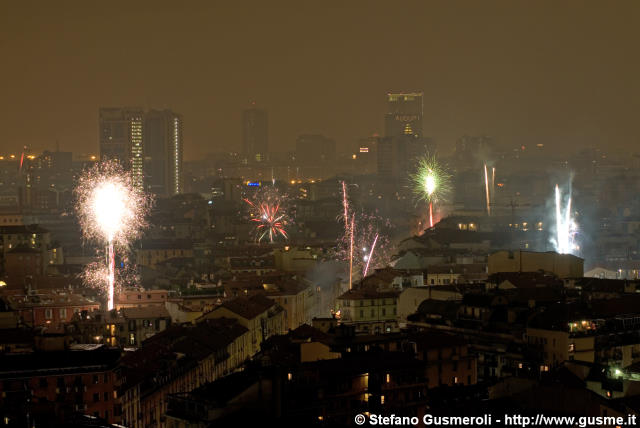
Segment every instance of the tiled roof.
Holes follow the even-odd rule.
[[[223,302],[221,306],[236,314],[241,316],[246,319],[252,319],[268,310],[277,304],[263,295],[256,295],[249,297],[239,297]]]
[[[138,319],[161,318],[170,318],[170,315],[167,310],[164,306],[147,306],[143,307],[138,307],[122,308],[121,310],[123,315],[125,319]]]

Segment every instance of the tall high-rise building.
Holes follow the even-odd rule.
[[[143,164],[143,126],[144,114],[141,108],[99,108],[100,154],[101,160],[111,159],[119,161],[124,168],[131,171],[133,183],[136,187],[143,188],[144,177]]]
[[[182,170],[183,157],[182,116],[170,110],[150,110],[144,116],[144,163],[145,185],[146,189],[158,195],[173,195],[182,193],[183,189]]]
[[[406,135],[412,135],[416,137],[422,137],[423,125],[423,92],[413,92],[409,93],[387,93],[387,112],[385,116],[385,137],[396,137]]]
[[[377,154],[378,174],[385,177],[403,179],[415,166],[415,160],[433,150],[432,140],[423,136],[423,92],[412,92],[410,93],[387,93],[387,112],[385,116],[385,137],[378,141]]]
[[[243,111],[242,120],[243,142],[243,154],[251,162],[261,162],[266,160],[268,151],[268,118],[266,110],[255,108],[251,108]]]

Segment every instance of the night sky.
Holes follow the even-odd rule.
[[[350,151],[358,138],[381,132],[387,91],[425,91],[425,134],[434,137],[443,153],[463,134],[488,134],[503,146],[539,143],[572,149],[597,145],[640,151],[638,115],[640,108],[640,2],[634,0],[609,2],[597,1],[344,1],[329,2],[215,1],[4,1],[0,6],[0,152],[19,151],[24,144],[38,150],[55,147],[80,153],[97,153],[98,107],[107,106],[169,107],[185,116],[185,157],[191,160],[205,153],[240,149],[240,111],[252,102],[269,110],[271,149],[292,151],[297,134],[319,132],[336,139],[339,151]]]

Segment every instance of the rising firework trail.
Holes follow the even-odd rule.
[[[563,254],[570,254],[578,249],[575,239],[577,232],[577,225],[573,219],[571,214],[572,204],[572,200],[570,192],[566,200],[566,206],[563,213],[562,202],[562,194],[558,185],[556,183],[555,190],[555,206],[556,228],[556,233],[555,248],[558,253]]]
[[[364,277],[366,277],[369,267],[374,251],[378,238],[379,234],[376,234],[373,242],[368,256],[366,261],[367,261],[363,276]]]
[[[354,241],[355,217],[355,213],[352,217],[350,228],[350,238],[349,261],[349,289],[353,288],[352,287],[353,281],[353,255]]]
[[[429,219],[430,227],[434,226],[434,205],[445,199],[450,190],[450,176],[445,167],[438,162],[434,156],[426,156],[419,160],[416,172],[410,177],[413,184],[413,191],[417,200],[423,200],[427,202],[429,209]]]
[[[144,218],[149,204],[143,193],[132,185],[130,174],[124,172],[116,162],[104,162],[97,165],[83,173],[78,182],[75,192],[77,199],[76,209],[84,236],[89,239],[101,241],[106,244],[105,258],[108,267],[105,280],[107,287],[107,308],[110,310],[114,308],[115,271],[115,246],[127,247],[131,240],[139,236],[146,224]]]
[[[484,165],[484,173],[485,187],[486,205],[487,215],[489,216],[491,215],[491,211],[490,194],[489,185],[488,172],[486,162]]]
[[[491,188],[490,197],[491,203],[493,203],[495,199],[495,184],[496,168],[494,167],[492,167],[492,171]]]

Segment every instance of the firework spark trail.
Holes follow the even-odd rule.
[[[366,277],[369,267],[373,254],[378,238],[379,234],[377,232],[374,239],[374,240],[372,244],[370,252],[368,256],[366,266],[364,272],[363,277]]]
[[[132,185],[131,176],[127,173],[114,161],[108,161],[96,165],[82,174],[74,191],[77,199],[76,209],[84,236],[88,239],[107,242],[105,256],[108,267],[106,277],[101,277],[107,284],[107,307],[110,311],[114,307],[115,271],[115,245],[127,247],[131,241],[140,235],[145,225],[145,214],[150,204],[144,193]]]
[[[494,167],[492,167],[492,173],[491,186],[490,197],[491,203],[494,203],[495,199],[495,182],[496,168]]]
[[[350,239],[349,262],[349,289],[353,288],[352,287],[353,281],[353,256],[354,240],[355,218],[355,213],[352,217],[350,231]]]
[[[434,225],[433,218],[433,204],[430,200],[429,205],[429,219],[431,229]]]
[[[575,242],[575,235],[577,232],[577,225],[573,220],[571,215],[572,203],[572,198],[570,192],[567,201],[564,213],[562,211],[562,195],[559,187],[556,183],[555,192],[555,205],[556,227],[556,236],[555,247],[557,252],[561,254],[570,254],[578,248]]]
[[[488,216],[492,215],[491,214],[490,205],[490,194],[489,187],[488,172],[486,162],[484,165],[484,175],[485,183],[486,203],[486,207]]]
[[[108,283],[107,296],[108,302],[107,306],[109,310],[114,309],[114,301],[115,279],[115,254],[113,242],[114,241],[110,240],[107,247],[107,255],[108,270],[107,279]]]
[[[342,199],[344,214],[343,212],[343,216],[345,224],[345,231],[349,230],[348,229],[349,224],[348,217],[348,208],[349,208],[345,181],[342,181],[342,187],[343,201]]]

